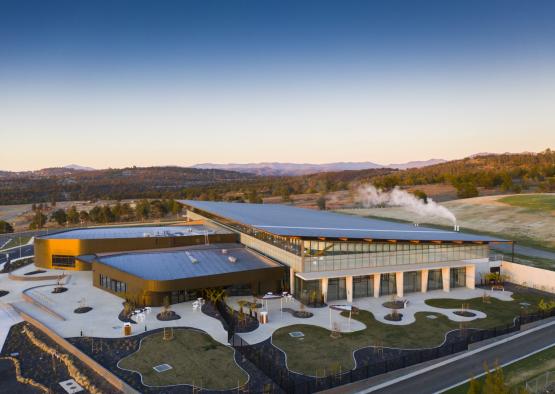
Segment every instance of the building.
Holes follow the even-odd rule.
[[[440,289],[447,291],[456,287],[474,288],[479,273],[490,270],[489,254],[491,244],[511,241],[453,231],[442,230],[406,224],[272,204],[249,204],[182,200],[189,218],[215,224],[238,234],[240,243],[285,265],[289,271],[289,279],[286,285],[296,297],[309,304],[324,301],[346,300],[352,302],[353,298],[392,295],[402,297],[406,293]]]
[[[282,265],[238,243],[238,235],[219,226],[203,225],[198,222],[190,222],[184,226],[139,226],[105,227],[75,229],[37,237],[35,241],[35,264],[39,267],[69,270],[92,271],[92,282],[94,286],[140,304],[156,306],[162,305],[166,297],[171,304],[201,297],[205,288],[224,288],[229,295],[261,294],[283,288],[286,271]]]

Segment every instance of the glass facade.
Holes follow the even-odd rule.
[[[397,243],[360,242],[304,240],[304,272],[313,272],[389,266],[409,264],[439,263],[453,261],[487,258],[489,253],[489,245],[463,244],[427,244],[421,243],[417,244],[396,242]]]
[[[466,270],[465,266],[460,268],[451,268],[450,271],[450,288],[465,287],[466,285]]]
[[[427,290],[429,291],[434,290],[438,290],[443,289],[443,285],[442,270],[440,269],[436,269],[432,270],[429,270],[428,275],[428,279]]]
[[[396,282],[396,274],[394,273],[384,273],[386,274],[381,274],[380,283],[380,296],[388,295],[392,295],[397,293]]]
[[[345,300],[347,298],[346,289],[346,278],[331,278],[328,280],[328,284],[327,301]]]
[[[306,281],[298,277],[295,277],[295,296],[303,303],[307,305],[321,305],[322,297],[321,280],[308,280]]]
[[[421,291],[421,279],[422,281],[421,271],[412,271],[408,272],[403,272],[403,289],[404,293],[419,292]]]
[[[353,297],[356,298],[369,297],[373,297],[374,285],[373,287],[374,275],[369,275],[367,276],[359,276],[353,277]]]

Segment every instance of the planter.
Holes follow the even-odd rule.
[[[169,311],[167,312],[162,312],[157,314],[157,319],[161,321],[168,321],[177,320],[181,318],[180,315],[179,315],[173,311]]]
[[[0,297],[2,297],[10,293],[9,292],[9,291],[4,290],[0,290]]]
[[[389,309],[403,309],[404,307],[404,302],[402,301],[389,301],[382,304],[385,307]]]
[[[88,312],[92,310],[94,308],[90,307],[80,307],[76,309],[75,308],[74,313],[79,314],[83,314]]]
[[[48,272],[45,270],[33,270],[35,271],[31,271],[23,274],[26,275],[24,276],[28,276],[42,273]]]
[[[459,316],[464,317],[475,317],[476,315],[475,313],[468,311],[454,311],[453,313]]]
[[[295,317],[298,318],[309,318],[313,316],[313,313],[312,313],[308,311],[295,311],[291,314]]]
[[[391,314],[391,313],[384,316],[385,321],[386,320],[391,321],[401,321],[403,315],[399,313],[395,314]]]
[[[53,289],[52,293],[56,294],[66,292],[68,289],[64,287],[60,286],[58,286]]]

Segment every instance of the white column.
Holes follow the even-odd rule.
[[[470,289],[475,289],[476,269],[475,265],[469,265],[467,266],[466,267],[466,287]]]
[[[443,268],[442,269],[442,277],[443,287],[443,291],[448,292],[450,291],[450,269],[449,267],[445,267]]]
[[[397,296],[399,297],[403,297],[404,293],[404,276],[403,272],[396,272],[396,284]]]
[[[290,293],[294,295],[295,293],[295,273],[293,269],[291,267],[290,270]]]
[[[346,279],[346,289],[347,301],[348,303],[352,303],[353,299],[353,276],[347,276]]]
[[[328,289],[328,278],[322,278],[321,281],[321,285],[322,293],[324,297],[324,302],[327,303]]]
[[[427,292],[428,279],[429,271],[428,269],[425,269],[421,270],[421,292],[423,293]]]
[[[377,298],[379,297],[380,293],[381,274],[380,273],[376,273],[374,274],[373,275],[373,285],[374,297]]]

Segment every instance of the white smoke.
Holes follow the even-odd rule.
[[[434,217],[443,218],[451,221],[453,225],[456,225],[456,218],[454,214],[445,207],[438,204],[428,197],[426,202],[412,194],[395,187],[392,191],[389,192],[378,189],[372,185],[368,185],[359,187],[358,194],[358,199],[365,208],[380,206],[399,206],[412,212],[417,214],[422,217]]]

